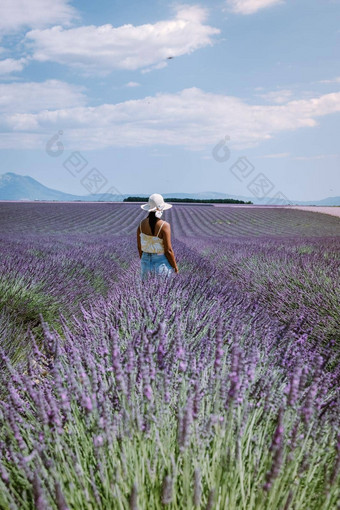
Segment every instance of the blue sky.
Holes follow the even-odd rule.
[[[177,3],[162,0],[136,1],[102,1],[30,0],[26,8],[21,0],[3,0],[0,9],[0,126],[1,174],[9,171],[32,176],[47,186],[71,193],[84,195],[90,192],[153,193],[217,191],[232,194],[252,196],[251,181],[259,174],[268,182],[266,198],[280,193],[292,200],[309,200],[340,195],[340,155],[338,138],[340,113],[340,0],[227,0]],[[214,150],[222,139],[227,152]]]

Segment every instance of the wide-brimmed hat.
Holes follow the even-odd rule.
[[[148,203],[141,205],[142,209],[150,212],[153,211],[163,211],[172,207],[172,205],[168,203],[165,203],[162,195],[155,193],[149,196]]]

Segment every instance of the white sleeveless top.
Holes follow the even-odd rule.
[[[163,239],[159,238],[158,236],[163,226],[164,222],[164,220],[158,231],[157,236],[153,236],[142,233],[141,225],[141,221],[140,224],[140,230],[141,248],[143,252],[150,253],[164,254],[164,246]]]

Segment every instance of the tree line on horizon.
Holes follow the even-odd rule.
[[[166,198],[167,202],[171,202],[192,203],[221,203],[244,204],[254,204],[250,201],[243,201],[241,200],[228,198],[224,199],[205,199],[185,198]],[[148,197],[130,196],[122,200],[125,202],[148,202]]]

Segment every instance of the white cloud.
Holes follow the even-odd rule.
[[[45,147],[42,143],[42,138],[41,134],[33,133],[20,133],[19,135],[16,133],[1,133],[0,142],[0,149],[35,149]]]
[[[338,77],[333,78],[335,79],[323,80],[319,81],[319,83],[324,83],[328,84],[333,83],[340,83],[340,76]]]
[[[1,0],[0,15],[0,34],[15,32],[25,27],[34,28],[40,28],[48,26],[55,23],[69,23],[71,19],[76,16],[76,12],[69,4],[69,0]]]
[[[319,154],[321,155],[307,156],[295,156],[291,159],[298,160],[304,160],[308,161],[313,160],[321,160],[331,158],[339,157],[339,154]]]
[[[290,101],[283,105],[251,105],[234,96],[219,95],[205,92],[197,88],[189,88],[175,94],[164,93],[142,99],[127,101],[115,104],[105,104],[93,107],[81,106],[59,108],[55,105],[54,110],[41,107],[41,111],[29,112],[24,110],[24,103],[20,104],[21,112],[15,113],[13,109],[4,116],[3,125],[9,133],[17,132],[16,144],[19,148],[26,138],[21,141],[21,132],[25,138],[32,132],[41,134],[40,147],[44,144],[44,135],[62,128],[68,146],[86,149],[93,149],[116,146],[120,147],[161,145],[178,146],[199,150],[213,148],[226,134],[231,138],[228,144],[231,148],[242,149],[256,146],[263,141],[270,139],[283,131],[316,126],[318,117],[340,111],[340,93],[332,93],[308,99]]]
[[[270,158],[276,159],[285,158],[289,157],[290,159],[297,160],[304,160],[308,161],[313,160],[319,160],[331,158],[338,157],[340,156],[339,154],[324,154],[309,156],[294,156],[289,153],[273,153],[255,157],[257,159],[267,158],[272,159]]]
[[[290,156],[290,153],[275,153],[271,154],[267,154],[259,157],[261,158],[278,159],[285,158]]]
[[[284,0],[227,0],[227,4],[231,9],[234,13],[246,15],[252,14],[260,10],[284,3]]]
[[[129,82],[125,84],[127,85],[124,86],[132,88],[140,86],[140,83],[132,81]]]
[[[282,104],[288,101],[291,97],[293,93],[291,90],[285,89],[281,89],[283,90],[273,91],[263,94],[256,94],[260,97],[261,97],[270,103]]]
[[[78,87],[66,83],[58,80],[48,80],[43,82],[7,83],[0,83],[0,112],[6,114],[17,116],[19,124],[29,113],[38,112],[40,114],[44,111],[69,108],[75,105],[82,105],[86,104],[86,97]]]
[[[198,49],[213,43],[212,36],[218,34],[220,30],[204,24],[207,14],[206,9],[196,6],[178,8],[175,17],[169,20],[137,26],[127,24],[116,28],[109,24],[98,26],[93,25],[67,29],[57,26],[43,30],[33,30],[27,33],[25,39],[27,43],[33,50],[33,58],[39,61],[52,61],[80,68],[86,73],[95,72],[106,74],[115,69],[133,70],[166,65],[168,57],[172,57],[189,54]]]
[[[157,64],[151,66],[147,68],[141,70],[142,75],[143,74],[148,73],[156,69],[161,69],[166,67],[167,66],[167,62],[164,61]]]
[[[8,59],[0,60],[0,75],[6,75],[15,72],[21,71],[27,63],[27,59],[26,58],[22,58],[18,59],[6,58]]]

